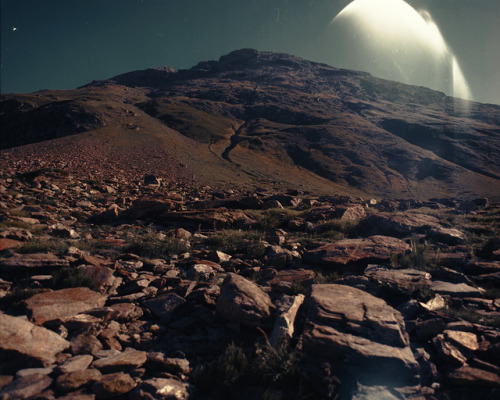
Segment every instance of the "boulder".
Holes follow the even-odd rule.
[[[312,285],[311,291],[306,299],[305,324],[302,340],[305,362],[314,377],[322,377],[321,367],[326,363],[330,363],[333,371],[339,371],[339,374],[354,377],[364,384],[394,385],[399,384],[415,384],[418,371],[418,365],[411,350],[402,315],[384,301],[358,289],[338,284]]]
[[[22,317],[13,317],[0,312],[0,361],[2,370],[14,370],[20,367],[45,367],[55,362],[57,354],[69,348],[70,343],[55,333],[39,326],[35,325]]]
[[[380,212],[365,219],[363,226],[364,230],[371,234],[395,236],[398,237],[404,237],[420,233],[424,233],[430,228],[441,228],[439,221],[436,217],[430,215],[407,212]]]
[[[107,298],[85,287],[78,287],[76,288],[70,288],[47,292],[40,293],[33,296],[25,301],[26,306],[28,311],[28,315],[33,322],[40,325],[50,321],[59,320],[95,308],[104,306]]]
[[[310,251],[304,255],[304,260],[309,263],[326,266],[345,265],[357,262],[362,262],[364,263],[389,261],[391,254],[395,254],[402,253],[410,249],[410,245],[399,239],[386,236],[370,236],[372,237],[357,239],[345,239],[332,243],[326,244]]]
[[[221,292],[216,305],[217,312],[229,320],[243,324],[252,327],[266,326],[270,323],[275,308],[268,294],[261,289],[254,283],[234,273],[230,273],[224,280],[221,288]]]
[[[391,288],[398,292],[407,292],[411,293],[418,289],[423,287],[429,284],[431,276],[429,273],[413,269],[389,269],[378,266],[370,266],[365,270],[364,275],[373,281]]]
[[[430,230],[427,236],[434,241],[451,245],[455,245],[460,244],[465,242],[467,238],[465,234],[461,231],[454,228],[437,227]]]

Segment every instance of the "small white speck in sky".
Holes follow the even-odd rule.
[[[16,31],[18,28],[16,27],[12,27],[12,31]]]

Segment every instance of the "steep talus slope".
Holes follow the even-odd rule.
[[[50,93],[5,97],[0,109],[0,118],[7,128],[2,128],[2,138],[13,134],[18,140],[2,142],[2,147],[31,142],[37,121],[42,121],[40,139],[70,135],[84,131],[100,132],[100,138],[113,125],[116,136],[113,140],[119,141],[117,132],[135,132],[145,144],[151,137],[175,138],[176,145],[164,147],[199,182],[221,185],[268,185],[319,191],[421,198],[445,195],[464,196],[500,196],[500,158],[500,107],[455,99],[433,90],[378,79],[364,73],[338,69],[284,54],[269,53],[246,49],[233,52],[217,61],[202,62],[189,70],[177,71],[167,68],[130,72],[105,81],[94,82],[80,89],[57,94],[67,100],[49,100]],[[22,106],[12,107],[13,102],[34,104],[36,95],[45,99],[29,108]],[[62,113],[54,126],[47,127],[44,121]],[[123,121],[131,115],[135,115],[129,127]],[[126,153],[124,142],[121,149]]]

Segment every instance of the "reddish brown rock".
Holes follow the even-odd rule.
[[[92,386],[92,390],[96,395],[97,399],[104,399],[111,398],[126,394],[135,388],[137,384],[133,378],[128,374],[121,372],[104,375],[96,382]]]
[[[81,354],[90,354],[94,355],[98,353],[103,348],[102,344],[92,332],[83,332],[71,339],[71,351],[74,355]]]
[[[280,282],[299,283],[303,284],[312,283],[315,275],[314,271],[301,268],[296,269],[292,269],[284,270],[277,271],[276,275],[270,280],[265,283],[275,286],[279,284]]]
[[[6,250],[7,249],[21,246],[23,243],[19,241],[11,239],[4,238],[0,238],[0,251]]]
[[[94,358],[90,355],[78,355],[67,359],[64,363],[57,367],[57,372],[62,374],[76,372],[76,371],[85,370],[92,362]]]
[[[127,371],[142,366],[146,362],[147,358],[147,353],[143,351],[139,351],[129,348],[126,349],[126,350],[117,354],[102,358],[94,361],[92,365],[95,368],[108,373],[120,371]]]
[[[175,310],[184,304],[186,300],[180,296],[175,293],[165,293],[167,294],[162,294],[154,298],[147,300],[143,302],[144,306],[150,309],[152,313],[161,318],[167,320],[171,317]]]
[[[69,261],[62,259],[53,254],[48,254],[42,253],[40,254],[36,254],[16,255],[12,257],[3,259],[0,260],[0,271],[10,273],[22,273],[39,274],[39,273],[55,271],[64,267],[69,267]]]
[[[29,316],[31,320],[40,325],[47,322],[65,318],[95,308],[104,306],[107,298],[87,288],[80,287],[78,288],[71,288],[58,290],[50,292],[46,292],[37,294],[25,301]]]
[[[331,362],[333,370],[352,374],[361,382],[365,381],[388,382],[415,383],[418,366],[409,345],[409,339],[401,314],[382,300],[355,288],[336,284],[314,285],[306,301],[306,322],[302,339],[303,349],[307,364],[321,376],[321,372],[315,370],[324,362]],[[398,371],[397,377],[393,373],[394,369]]]
[[[115,295],[117,292],[117,288],[123,283],[123,278],[115,276],[114,272],[111,268],[101,265],[88,265],[81,267],[86,275],[94,279],[97,284],[100,291],[109,295]]]
[[[76,371],[65,373],[57,377],[55,385],[60,390],[66,392],[78,389],[82,387],[90,384],[101,379],[102,374],[98,370],[94,369],[83,369]]]
[[[0,391],[0,399],[5,400],[17,400],[30,399],[34,397],[50,386],[52,383],[52,379],[46,375],[36,374],[32,375],[24,376],[16,379],[6,386]]]
[[[70,343],[55,333],[44,328],[35,325],[21,317],[13,317],[0,312],[0,361],[5,362],[2,367],[9,370],[18,368],[22,366],[26,367],[31,366],[37,367],[51,365],[55,360],[57,354],[69,348]]]
[[[396,212],[392,213],[388,212],[380,212],[367,218],[363,224],[364,229],[371,234],[386,235],[401,237],[419,233],[425,233],[428,228],[437,228],[441,227],[439,220],[435,217],[430,215],[407,212]]]
[[[217,302],[217,312],[229,320],[253,327],[263,326],[269,324],[275,308],[268,294],[266,293],[255,284],[236,274],[230,273],[224,280],[221,289],[221,293]]]
[[[410,249],[410,245],[399,239],[386,236],[371,236],[371,237],[360,239],[345,239],[332,243],[326,244],[308,252],[304,256],[305,261],[311,264],[317,264],[325,266],[344,265],[357,262],[363,262],[363,263],[388,261],[391,255],[405,252]]]
[[[463,386],[492,387],[500,387],[500,379],[499,375],[493,372],[488,371],[468,366],[463,366],[455,370],[446,374],[446,381],[454,385]]]

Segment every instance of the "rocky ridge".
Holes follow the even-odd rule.
[[[497,156],[500,150],[500,106],[456,99],[429,89],[379,79],[365,73],[340,69],[308,61],[291,55],[244,49],[232,52],[216,61],[202,62],[188,70],[154,69],[131,72],[73,90],[50,90],[27,94],[8,94],[0,96],[0,168],[12,165],[26,172],[44,164],[61,166],[79,176],[111,178],[117,174],[128,174],[130,179],[150,172],[173,182],[195,183],[220,188],[272,188],[277,191],[298,189],[319,194],[340,193],[355,196],[393,197],[424,200],[434,197],[474,198],[480,196],[500,201],[500,166]]]
[[[14,169],[1,171],[0,185],[0,399],[141,399],[276,398],[332,398],[337,394],[342,399],[386,398],[391,399],[497,399],[500,393],[500,295],[498,288],[500,270],[499,205],[482,198],[464,201],[447,198],[426,201],[365,199],[342,196],[317,196],[297,191],[288,192],[225,190],[166,183],[151,175],[133,181],[119,176],[105,180],[82,179],[60,169],[46,168],[22,174]]]

